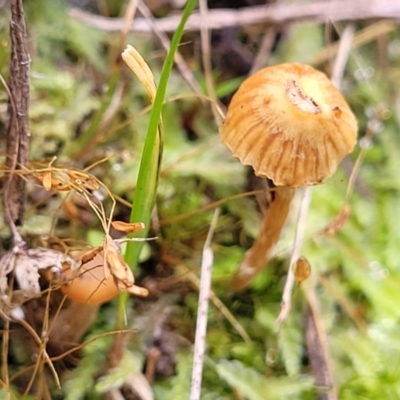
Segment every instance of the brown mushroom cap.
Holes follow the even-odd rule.
[[[309,66],[296,63],[288,63],[262,69],[244,81],[232,99],[224,122],[219,130],[222,140],[242,163],[253,167],[256,175],[270,178],[275,185],[296,187],[316,184],[333,174],[343,157],[352,151],[357,139],[357,122],[351,110],[343,97],[324,74]]]

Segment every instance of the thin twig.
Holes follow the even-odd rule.
[[[246,331],[240,323],[215,293],[213,290],[210,290],[210,299],[214,305],[221,313],[231,324],[236,331],[241,336],[245,343],[250,344],[252,342],[250,337]],[[201,285],[200,279],[192,272],[188,272],[188,279],[199,289]]]
[[[303,241],[308,211],[311,199],[312,187],[301,188],[302,195],[298,218],[292,252],[289,267],[288,274],[282,297],[281,310],[278,319],[278,323],[282,324],[285,320],[290,312],[292,292],[295,281],[295,276],[293,271],[293,267],[300,255],[301,248]]]
[[[347,24],[343,31],[342,30],[339,46],[337,55],[334,61],[333,67],[331,75],[331,80],[338,90],[340,90],[341,82],[343,77],[346,64],[350,53],[355,32],[355,24],[351,23]]]
[[[206,336],[209,302],[211,286],[211,273],[213,262],[213,253],[211,246],[212,237],[215,230],[220,210],[216,208],[204,246],[201,265],[201,280],[198,305],[194,351],[192,376],[191,387],[190,400],[200,400],[202,376],[206,341]]]
[[[34,373],[31,380],[30,384],[27,388],[26,393],[28,393],[28,387],[33,384],[33,379],[35,375],[37,369],[40,364],[39,359],[43,358],[47,364],[54,378],[58,388],[61,388],[61,384],[57,373],[53,363],[46,350],[46,344],[39,336],[33,328],[24,319],[20,319],[18,322],[29,332],[31,336],[39,347],[38,360],[34,369]]]
[[[241,193],[224,198],[220,200],[215,201],[200,208],[195,209],[190,211],[161,220],[160,222],[160,226],[167,225],[181,221],[209,210],[214,209],[228,202],[246,197],[254,196],[258,194],[264,193],[264,190],[260,189],[261,190],[257,190],[246,192]]]
[[[311,366],[316,379],[316,385],[326,387],[326,392],[321,394],[318,398],[322,400],[338,400],[338,391],[334,376],[334,371],[332,358],[329,347],[328,340],[328,336],[323,323],[323,319],[314,287],[312,288],[305,288],[304,291],[309,307],[309,312],[306,316],[306,327],[307,345],[311,363]]]
[[[373,19],[400,19],[400,2],[396,0],[369,0],[368,2],[359,0],[338,0],[334,1],[316,1],[304,4],[293,4],[287,3],[248,7],[235,10],[229,9],[220,9],[210,10],[208,17],[208,29],[220,29],[235,26],[242,26],[263,23],[272,24],[295,23],[311,21],[315,23],[323,23],[329,21],[347,21]],[[107,31],[120,31],[123,24],[122,20],[118,18],[107,18],[85,12],[71,7],[69,12],[70,16],[90,26]],[[165,32],[174,32],[182,16],[179,14],[159,19],[155,22],[158,30]],[[189,19],[185,29],[189,31],[200,31],[202,20],[200,13],[193,13]],[[138,18],[132,23],[131,31],[151,32],[152,28],[148,24],[146,18]]]
[[[351,175],[350,175],[346,192],[346,203],[348,203],[351,195],[353,192],[356,180],[358,176],[362,163],[363,162],[367,152],[372,147],[374,135],[377,133],[371,128],[371,123],[368,123],[364,136],[359,140],[360,151],[357,158],[352,170]]]
[[[80,344],[75,346],[56,356],[51,357],[49,361],[53,362],[59,361],[71,354],[83,348],[101,338],[119,334],[128,333],[132,332],[132,329],[125,330],[117,330],[100,334]],[[20,369],[16,372],[10,378],[10,382],[14,381],[19,377],[35,369],[36,363],[34,364]],[[2,315],[3,319],[5,317]],[[0,312],[1,314],[1,309]]]
[[[1,373],[1,378],[4,383],[6,388],[9,388],[9,383],[10,383],[9,379],[8,360],[8,355],[10,335],[10,319],[5,313],[1,313],[4,321],[2,336],[1,357],[1,366],[2,364]]]
[[[382,36],[388,35],[391,32],[397,29],[398,25],[394,21],[382,20],[367,26],[363,29],[358,30],[354,37],[351,50],[353,50],[374,40]],[[329,44],[323,47],[312,59],[311,64],[315,65],[319,65],[324,63],[335,57],[336,57],[340,43],[340,38],[339,41]]]
[[[253,74],[263,67],[265,66],[273,46],[276,34],[276,27],[271,27],[267,29],[261,42],[260,47],[257,54],[255,58],[251,69],[249,75]]]
[[[126,40],[129,33],[130,27],[135,16],[138,6],[139,0],[130,0],[126,9],[124,17],[124,24],[121,32],[120,39],[119,49],[118,53],[122,52],[126,45]]]

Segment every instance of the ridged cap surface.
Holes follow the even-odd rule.
[[[242,163],[253,167],[256,175],[270,178],[275,185],[297,187],[317,184],[334,173],[344,156],[352,151],[357,139],[357,122],[345,99],[324,74],[309,66],[296,63],[290,63],[264,68],[244,81],[232,99],[225,120],[220,129],[221,139]]]

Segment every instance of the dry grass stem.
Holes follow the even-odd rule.
[[[251,343],[251,339],[249,335],[240,323],[225,305],[215,293],[213,290],[210,290],[210,299],[214,305],[221,313],[231,324],[244,341],[249,344]],[[191,271],[187,270],[187,276],[190,281],[199,289],[201,285],[200,284],[200,279]]]
[[[213,113],[217,126],[219,126],[221,122],[220,117],[218,110],[218,106],[213,105],[219,103],[215,90],[213,79],[213,70],[211,62],[211,48],[210,31],[208,25],[208,20],[209,12],[207,2],[207,0],[199,0],[200,14],[202,21],[200,30],[201,44],[202,52],[201,53],[205,79],[207,90],[207,94],[214,100],[211,104]]]
[[[338,391],[334,373],[333,364],[328,342],[328,336],[322,321],[323,320],[319,305],[317,296],[314,288],[305,288],[304,291],[309,307],[309,311],[306,315],[306,340],[313,374],[316,380],[316,386],[324,387],[324,392],[321,392],[318,398],[322,400],[338,400]]]
[[[208,317],[208,311],[211,286],[211,273],[213,262],[213,251],[211,248],[212,237],[216,227],[220,210],[216,208],[204,246],[201,264],[201,270],[200,287],[198,304],[195,339],[194,348],[193,365],[191,385],[190,400],[199,400],[201,393],[202,374],[206,342],[206,336]]]
[[[293,288],[296,281],[296,277],[293,270],[293,267],[300,256],[302,243],[303,243],[308,211],[311,199],[312,187],[307,187],[298,190],[301,194],[301,200],[293,245],[288,271],[287,277],[282,297],[281,306],[281,310],[277,320],[279,324],[283,323],[289,314],[291,307],[291,301]]]
[[[179,71],[188,84],[192,89],[194,93],[200,96],[202,95],[202,90],[195,77],[192,71],[178,50],[174,57],[174,61]],[[139,9],[145,18],[145,20],[158,39],[165,50],[168,51],[170,47],[170,41],[168,35],[164,31],[160,31],[156,22],[156,21],[148,8],[144,2],[140,2]]]
[[[355,32],[355,24],[351,23],[347,24],[341,34],[337,55],[334,62],[331,75],[331,79],[334,85],[340,90],[341,88],[341,83],[344,73],[345,67],[347,63],[350,53]]]
[[[389,33],[395,30],[399,26],[394,22],[386,20],[382,21],[379,21],[367,26],[363,29],[358,31],[354,36],[352,41],[351,50],[355,50],[355,49]],[[311,63],[315,65],[319,65],[324,63],[335,57],[338,51],[341,42],[340,38],[339,41],[333,43],[325,46],[315,57]]]

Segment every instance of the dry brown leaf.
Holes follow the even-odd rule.
[[[16,248],[6,253],[0,261],[0,290],[2,294],[6,294],[8,285],[7,275],[14,271],[15,277],[20,289],[27,298],[36,296],[40,293],[39,278],[39,269],[54,268],[61,271],[63,263],[67,263],[74,267],[76,262],[70,257],[56,250],[38,247],[33,249]]]
[[[133,223],[128,223],[121,221],[112,221],[111,224],[114,229],[121,232],[128,233],[132,233],[137,232],[143,230],[145,226],[144,223],[139,222]]]

